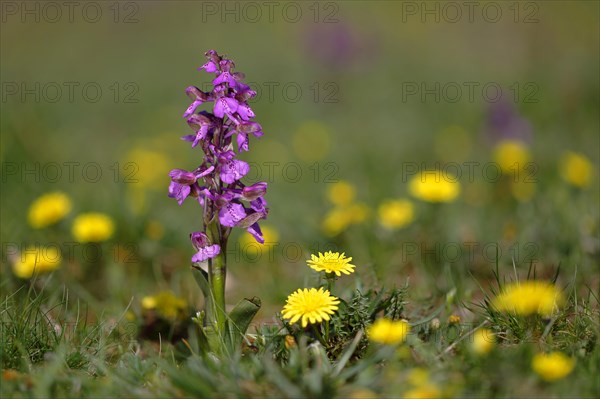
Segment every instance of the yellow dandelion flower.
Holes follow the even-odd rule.
[[[346,181],[341,181],[331,184],[328,188],[327,193],[327,197],[332,204],[340,206],[345,206],[351,204],[354,199],[356,195],[356,187],[350,183]]]
[[[405,320],[395,321],[389,319],[381,318],[374,322],[367,330],[367,336],[371,341],[382,344],[393,345],[404,341],[410,330],[410,325]]]
[[[478,355],[484,355],[490,352],[494,348],[495,344],[495,337],[492,331],[486,328],[482,328],[473,333],[473,339],[470,345],[471,350]]]
[[[392,230],[401,228],[411,223],[414,219],[414,209],[412,202],[402,199],[398,200],[387,200],[381,203],[378,209],[378,215],[380,224],[386,228]]]
[[[108,216],[101,213],[95,213],[87,213],[81,214],[75,218],[72,228],[72,233],[76,240],[80,242],[100,242],[108,239],[114,234],[114,221]]]
[[[308,266],[318,272],[323,271],[326,273],[334,273],[338,276],[341,276],[341,273],[348,275],[354,272],[355,265],[348,263],[352,261],[352,257],[346,258],[345,253],[341,253],[329,251],[324,254],[320,252],[318,257],[313,254],[311,255],[311,259],[307,261]]]
[[[432,171],[424,171],[413,177],[409,183],[409,190],[412,196],[428,202],[450,202],[456,199],[460,193],[460,184],[455,177],[438,170]]]
[[[29,224],[34,228],[42,228],[56,223],[64,218],[71,210],[72,206],[71,201],[65,193],[59,192],[53,192],[41,196],[34,201],[29,208],[28,217]]]
[[[369,210],[368,206],[362,203],[356,203],[346,206],[336,206],[327,213],[322,224],[322,228],[325,234],[332,237],[337,235],[347,229],[350,225],[362,223],[368,218],[370,210]]]
[[[458,315],[453,314],[449,316],[448,321],[449,324],[456,324],[460,323],[461,319],[462,318]]]
[[[567,151],[561,158],[559,165],[559,171],[564,180],[573,185],[582,188],[587,186],[590,184],[593,173],[593,164],[583,155],[575,152]]]
[[[329,291],[322,288],[318,290],[314,288],[306,289],[300,289],[288,296],[286,303],[283,309],[282,314],[285,319],[290,319],[290,324],[294,324],[300,319],[303,329],[309,324],[321,323],[324,320],[330,320],[330,315],[334,314],[337,309],[340,302],[338,298],[331,296]]]
[[[530,160],[530,153],[528,147],[524,142],[517,140],[503,140],[496,145],[493,152],[493,158],[503,172],[515,172],[523,169]]]
[[[552,284],[541,281],[527,281],[506,286],[502,292],[494,299],[492,304],[497,310],[514,313],[525,316],[536,313],[545,316],[551,315],[554,310],[564,302],[562,295],[559,289]]]
[[[351,225],[352,221],[352,215],[347,208],[338,208],[336,207],[329,211],[325,216],[322,224],[322,228],[325,234],[329,236],[333,236],[337,235],[347,229]]]
[[[572,372],[572,371],[575,366],[575,359],[571,358],[560,352],[553,352],[551,353],[539,353],[534,356],[532,362],[532,368],[540,377],[546,381],[550,382],[562,379]]]
[[[17,277],[25,279],[30,278],[37,272],[41,273],[53,271],[60,265],[62,258],[58,248],[53,246],[42,247],[38,246],[31,246],[22,251],[13,264],[13,271]]]
[[[147,309],[147,310],[154,309],[156,306],[157,301],[156,301],[155,297],[151,296],[147,296],[143,297],[141,302],[142,308]]]
[[[427,384],[410,389],[405,392],[403,397],[406,399],[437,399],[441,397],[441,393],[440,389],[435,386],[431,384]]]
[[[187,304],[185,300],[176,296],[175,294],[170,291],[163,291],[154,296],[145,296],[141,302],[142,308],[146,310],[155,310],[158,314],[166,319],[174,320],[184,315],[187,308]]]

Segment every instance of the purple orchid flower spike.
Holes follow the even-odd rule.
[[[179,205],[182,205],[185,199],[190,195],[191,189],[190,185],[182,184],[172,181],[169,187],[168,192],[168,197],[176,199]]]
[[[243,177],[248,173],[250,169],[249,164],[243,161],[239,160],[229,160],[222,164],[221,169],[221,180],[226,183],[231,184],[239,180]]]
[[[247,186],[242,189],[242,198],[248,201],[252,201],[258,199],[259,197],[263,197],[267,190],[267,182],[259,182],[249,186]]]
[[[194,86],[191,86],[186,89],[186,93],[194,102],[191,104],[183,115],[184,119],[194,114],[199,106],[210,99],[211,95],[203,92],[198,88]]]
[[[235,155],[233,151],[226,151],[220,153],[217,155],[220,166],[220,177],[222,181],[228,184],[231,184],[239,180],[243,177],[248,173],[250,169],[249,165],[245,162],[240,160],[232,159]]]
[[[256,137],[259,137],[263,135],[262,128],[259,123],[245,121],[241,121],[236,127],[236,131],[237,135],[236,141],[238,148],[239,152],[249,150],[248,139],[248,134],[251,133]]]
[[[258,223],[255,223],[248,227],[247,231],[255,238],[255,240],[261,244],[265,244],[264,238],[262,232]]]
[[[193,132],[181,138],[192,143],[193,148],[200,148],[203,153],[203,158],[200,166],[192,171],[181,169],[173,169],[170,173],[169,197],[175,198],[180,205],[189,197],[196,198],[202,209],[203,231],[193,233],[191,237],[193,246],[197,251],[193,258],[193,262],[202,262],[221,255],[231,228],[238,227],[246,229],[260,242],[264,241],[258,222],[267,217],[268,211],[264,197],[268,186],[264,181],[247,186],[240,181],[250,170],[249,164],[236,158],[236,152],[249,151],[249,136],[259,137],[263,135],[261,124],[251,121],[256,115],[247,102],[257,94],[250,86],[242,82],[245,76],[240,71],[234,71],[235,65],[233,61],[222,57],[213,49],[204,53],[208,61],[199,69],[215,75],[212,81],[213,86],[212,90],[205,92],[194,86],[186,87],[186,93],[192,102],[183,115]],[[199,110],[199,106],[213,101],[212,112]],[[221,228],[214,228],[214,223],[220,224]],[[211,234],[206,234],[210,227]]]
[[[196,182],[197,178],[195,174],[181,169],[174,169],[168,174],[171,178],[172,182],[184,185],[190,185]]]
[[[222,119],[226,115],[232,118],[234,113],[238,110],[239,102],[233,98],[225,97],[221,97],[214,101],[215,103],[213,111],[215,116]]]
[[[210,244],[210,241],[205,233],[199,232],[194,232],[189,235],[192,243],[197,252],[193,256],[191,260],[195,263],[203,262],[209,259],[217,256],[220,252],[220,246],[217,244]]]
[[[209,115],[203,113],[191,115],[187,120],[188,125],[197,133],[194,135],[185,136],[184,140],[192,142],[192,148],[196,147],[200,142],[208,138],[211,132],[211,128],[212,128],[214,124]]]
[[[224,226],[230,227],[234,227],[242,220],[246,217],[246,210],[242,204],[230,202],[220,209],[219,214],[219,219],[220,223]]]
[[[192,102],[183,115],[193,133],[181,138],[202,151],[202,159],[195,170],[173,169],[169,174],[171,181],[167,195],[176,199],[180,206],[189,197],[195,198],[200,206],[202,229],[189,235],[195,252],[191,259],[193,266],[200,267],[203,262],[207,262],[206,273],[217,311],[207,313],[207,323],[224,334],[227,320],[225,313],[217,309],[225,309],[224,291],[226,270],[225,259],[227,241],[232,228],[236,227],[246,229],[260,244],[265,242],[258,222],[267,217],[268,211],[266,200],[267,182],[258,182],[247,186],[240,180],[249,173],[250,164],[236,158],[235,147],[238,152],[249,150],[249,136],[260,137],[263,133],[261,125],[251,120],[256,116],[247,101],[256,96],[256,92],[242,82],[245,74],[234,70],[234,61],[221,57],[214,49],[204,53],[208,61],[199,69],[215,75],[212,79],[212,90],[205,92],[194,86],[187,87],[186,93]],[[212,112],[199,110],[200,105],[213,102]]]
[[[240,102],[246,102],[257,95],[256,91],[252,90],[251,87],[245,84],[238,81],[236,86],[234,89],[236,92],[235,98]]]
[[[219,64],[220,62],[220,58],[215,50],[210,50],[205,53],[205,55],[208,59],[208,62],[201,66],[198,70],[204,69],[206,72],[211,73],[218,73],[220,72],[220,68]]]
[[[255,117],[255,115],[251,108],[250,108],[248,104],[244,103],[239,103],[239,104],[236,111],[241,118],[242,120],[247,121],[250,119]]]

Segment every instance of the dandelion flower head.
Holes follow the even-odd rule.
[[[340,302],[338,298],[332,296],[328,290],[324,290],[322,287],[318,289],[312,288],[299,289],[288,297],[282,312],[283,318],[290,319],[290,324],[293,324],[300,320],[303,328],[310,324],[320,323],[324,320],[330,320],[330,315],[334,314],[337,309]]]
[[[323,271],[327,273],[335,273],[338,277],[343,273],[348,275],[354,272],[355,265],[348,263],[352,261],[352,257],[345,258],[345,253],[343,253],[329,251],[324,254],[320,252],[318,257],[312,253],[311,259],[307,261],[308,266],[318,272]]]
[[[174,320],[184,315],[187,308],[187,305],[185,300],[176,296],[175,294],[169,291],[163,291],[154,296],[144,296],[141,303],[143,309],[148,310],[154,310],[165,319]]]
[[[376,321],[368,328],[367,335],[370,340],[377,343],[389,345],[393,345],[404,341],[410,330],[410,326],[407,321],[402,320],[396,321],[384,318],[381,318]]]
[[[555,381],[563,378],[570,374],[575,365],[575,359],[571,358],[560,352],[553,352],[549,353],[539,353],[535,355],[532,361],[532,368],[543,380],[550,382]]]
[[[93,213],[84,213],[77,216],[73,223],[72,230],[72,234],[78,242],[100,242],[108,239],[114,234],[114,222],[110,217],[104,214],[91,212]]]
[[[344,206],[348,205],[352,203],[356,196],[356,187],[350,183],[346,181],[340,181],[335,183],[334,183],[329,187],[327,192],[327,196],[329,200],[332,204],[340,206]]]
[[[523,169],[530,160],[530,153],[526,144],[519,140],[510,139],[506,140],[503,140],[496,145],[493,154],[493,158],[503,172],[514,172]]]
[[[564,300],[560,291],[556,286],[547,282],[539,281],[526,281],[524,282],[519,282],[506,286],[503,290],[493,301],[493,305],[497,310],[506,312],[515,313],[519,315],[525,316],[537,313],[543,316],[549,316]]]
[[[411,223],[414,218],[414,208],[412,202],[404,199],[398,200],[387,200],[381,203],[378,209],[378,215],[380,224],[388,229],[393,230],[401,228]]]
[[[22,251],[19,256],[13,264],[13,271],[17,277],[25,279],[30,278],[34,275],[35,272],[43,273],[53,271],[60,265],[62,258],[60,253],[57,247],[51,246],[44,247],[38,246],[31,246]]]
[[[471,349],[475,354],[480,355],[484,355],[490,352],[494,348],[495,344],[495,337],[492,331],[486,328],[482,328],[473,333],[473,339],[470,345]]]
[[[460,184],[455,177],[444,173],[438,169],[434,171],[424,171],[412,178],[409,183],[409,191],[414,197],[424,201],[437,203],[442,202],[451,202],[455,200],[460,193]]]
[[[28,223],[34,228],[42,228],[56,223],[64,218],[71,210],[72,205],[70,199],[65,193],[59,192],[52,192],[41,196],[32,203],[29,209],[28,216]]]
[[[569,151],[562,156],[559,167],[560,173],[564,180],[574,186],[581,188],[588,186],[590,184],[593,173],[593,165],[584,155]]]

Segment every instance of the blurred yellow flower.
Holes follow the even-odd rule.
[[[311,253],[311,259],[307,261],[308,266],[318,272],[323,271],[326,273],[334,273],[338,276],[341,276],[341,273],[348,275],[354,272],[355,265],[348,263],[352,261],[352,257],[345,258],[345,253],[342,253],[329,251],[324,254],[320,252],[318,257]]]
[[[314,162],[323,159],[329,152],[331,145],[330,131],[328,127],[321,122],[317,121],[307,121],[300,126],[293,136],[293,149],[296,155],[302,160],[306,162]]]
[[[403,199],[397,200],[385,200],[379,205],[378,214],[380,224],[386,228],[392,230],[401,228],[411,223],[414,219],[414,208],[411,201]]]
[[[30,278],[37,272],[41,273],[53,271],[60,265],[62,258],[58,248],[51,246],[44,247],[36,246],[31,246],[22,251],[12,265],[14,274],[18,277],[23,279]]]
[[[169,163],[169,158],[163,153],[158,151],[141,148],[132,148],[125,156],[120,167],[121,180],[128,184],[128,187],[135,189],[146,189],[163,190],[165,186],[168,186],[169,180],[168,174],[170,170]]]
[[[324,290],[322,287],[318,290],[314,288],[306,289],[299,289],[295,292],[289,295],[284,306],[282,313],[283,318],[290,319],[290,324],[294,324],[301,319],[301,323],[303,328],[307,327],[308,323],[313,324],[319,323],[325,320],[330,320],[330,315],[334,314],[337,309],[340,302],[338,298],[332,296],[328,290]]]
[[[532,199],[534,195],[536,190],[536,186],[535,182],[519,181],[511,181],[510,186],[511,192],[515,199],[521,202],[527,202]]]
[[[100,242],[108,239],[114,234],[114,221],[108,216],[101,213],[95,213],[87,213],[81,214],[75,218],[72,228],[72,233],[76,240],[83,243],[88,242]]]
[[[404,342],[410,330],[410,325],[404,320],[396,321],[384,318],[382,318],[375,321],[372,325],[368,327],[367,334],[368,337],[371,341],[382,344],[392,345]]]
[[[143,309],[156,311],[159,315],[169,320],[174,320],[182,317],[186,315],[187,304],[185,300],[176,296],[175,294],[170,291],[163,291],[154,296],[146,296],[142,298],[141,304]]]
[[[532,362],[532,368],[543,380],[550,382],[555,381],[563,378],[572,372],[575,365],[575,359],[569,357],[560,352],[553,352],[549,353],[539,353],[534,356]]]
[[[456,199],[460,193],[460,184],[456,178],[452,176],[443,173],[439,170],[435,170],[431,171],[424,171],[412,178],[409,184],[409,192],[415,197],[422,200],[430,202],[450,202]]]
[[[525,316],[536,313],[545,316],[551,315],[554,310],[564,302],[562,295],[559,289],[552,284],[541,281],[524,281],[505,286],[503,290],[492,302],[493,307],[500,311],[514,313]]]
[[[449,316],[448,321],[449,324],[457,324],[461,322],[461,317],[458,315],[453,314]]]
[[[327,192],[327,197],[332,204],[340,206],[345,206],[351,204],[354,199],[356,195],[356,187],[350,183],[346,181],[340,181],[329,185]]]
[[[441,390],[434,385],[428,384],[426,385],[418,386],[413,388],[406,391],[405,392],[403,397],[406,399],[436,399],[441,397]]]
[[[61,220],[71,211],[72,205],[71,201],[65,193],[59,192],[52,192],[41,196],[34,201],[29,208],[28,217],[29,224],[34,228],[42,228],[53,224]]]
[[[530,153],[528,147],[524,142],[517,140],[503,140],[496,145],[493,152],[493,158],[503,172],[516,172],[523,169],[530,160]]]
[[[559,165],[559,171],[564,180],[573,185],[581,188],[586,187],[590,184],[593,173],[593,165],[584,155],[569,151],[562,155]]]
[[[329,236],[334,236],[346,230],[350,225],[364,222],[367,218],[369,214],[369,210],[368,206],[362,203],[355,203],[347,206],[337,206],[333,208],[326,214],[322,223],[322,228],[325,234]]]
[[[335,208],[332,209],[326,214],[322,223],[322,228],[325,234],[329,236],[334,236],[342,232],[348,228],[352,222],[352,215],[348,208]]]
[[[494,348],[495,344],[495,337],[492,331],[486,328],[482,328],[473,333],[473,340],[471,343],[470,347],[473,352],[478,355],[484,355],[490,352]]]

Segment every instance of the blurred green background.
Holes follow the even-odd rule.
[[[406,242],[428,249],[449,243],[498,243],[505,250],[500,265],[512,268],[511,247],[529,245],[530,256],[514,262],[525,272],[533,258],[541,271],[551,276],[560,263],[565,281],[570,281],[579,267],[578,282],[598,285],[599,39],[599,3],[584,1],[520,2],[478,2],[471,15],[462,3],[374,1],[316,2],[274,2],[271,9],[261,2],[137,1],[82,3],[71,11],[62,5],[54,9],[41,2],[3,2],[1,31],[2,241],[2,277],[18,283],[11,273],[7,246],[70,241],[69,219],[52,230],[36,230],[27,225],[27,208],[36,197],[58,189],[73,198],[73,214],[95,210],[110,215],[116,222],[116,233],[103,249],[108,254],[102,263],[115,309],[122,309],[130,299],[170,288],[197,304],[198,292],[190,286],[188,233],[200,229],[199,208],[189,200],[181,207],[166,196],[170,168],[194,169],[202,154],[178,139],[190,131],[181,115],[190,103],[183,90],[191,84],[206,89],[212,76],[196,69],[205,62],[203,53],[211,48],[230,57],[260,95],[251,104],[265,133],[242,158],[261,168],[253,176],[269,182],[269,216],[265,224],[277,231],[279,246],[271,262],[264,251],[257,261],[233,253],[244,231],[236,231],[230,242],[231,303],[244,295],[261,295],[270,309],[277,311],[290,291],[303,285],[309,273],[303,262],[312,251],[338,248],[353,257],[363,278],[402,283],[409,275],[417,297],[443,293],[455,285],[466,298],[475,286],[470,273],[485,281],[494,263],[477,251],[473,260],[464,255],[454,262],[438,252],[431,260],[406,252]],[[530,126],[522,137],[535,164],[536,192],[524,201],[512,198],[506,186],[486,180],[478,166],[473,179],[461,178],[461,196],[453,203],[433,205],[416,201],[415,221],[399,231],[383,230],[377,221],[377,206],[383,199],[408,197],[406,167],[430,168],[455,162],[491,162],[494,145],[502,138],[490,128],[490,113],[501,103]],[[356,186],[358,200],[371,210],[366,220],[332,237],[324,233],[320,225],[332,206],[326,199],[327,190],[340,179]],[[572,188],[560,178],[558,160],[566,149],[577,152],[590,159],[595,174],[585,189]],[[76,281],[80,257],[70,256],[59,272],[59,281]],[[493,102],[495,87],[502,88],[502,101]],[[112,256],[124,250],[130,258]],[[511,136],[520,132],[499,132]]]

